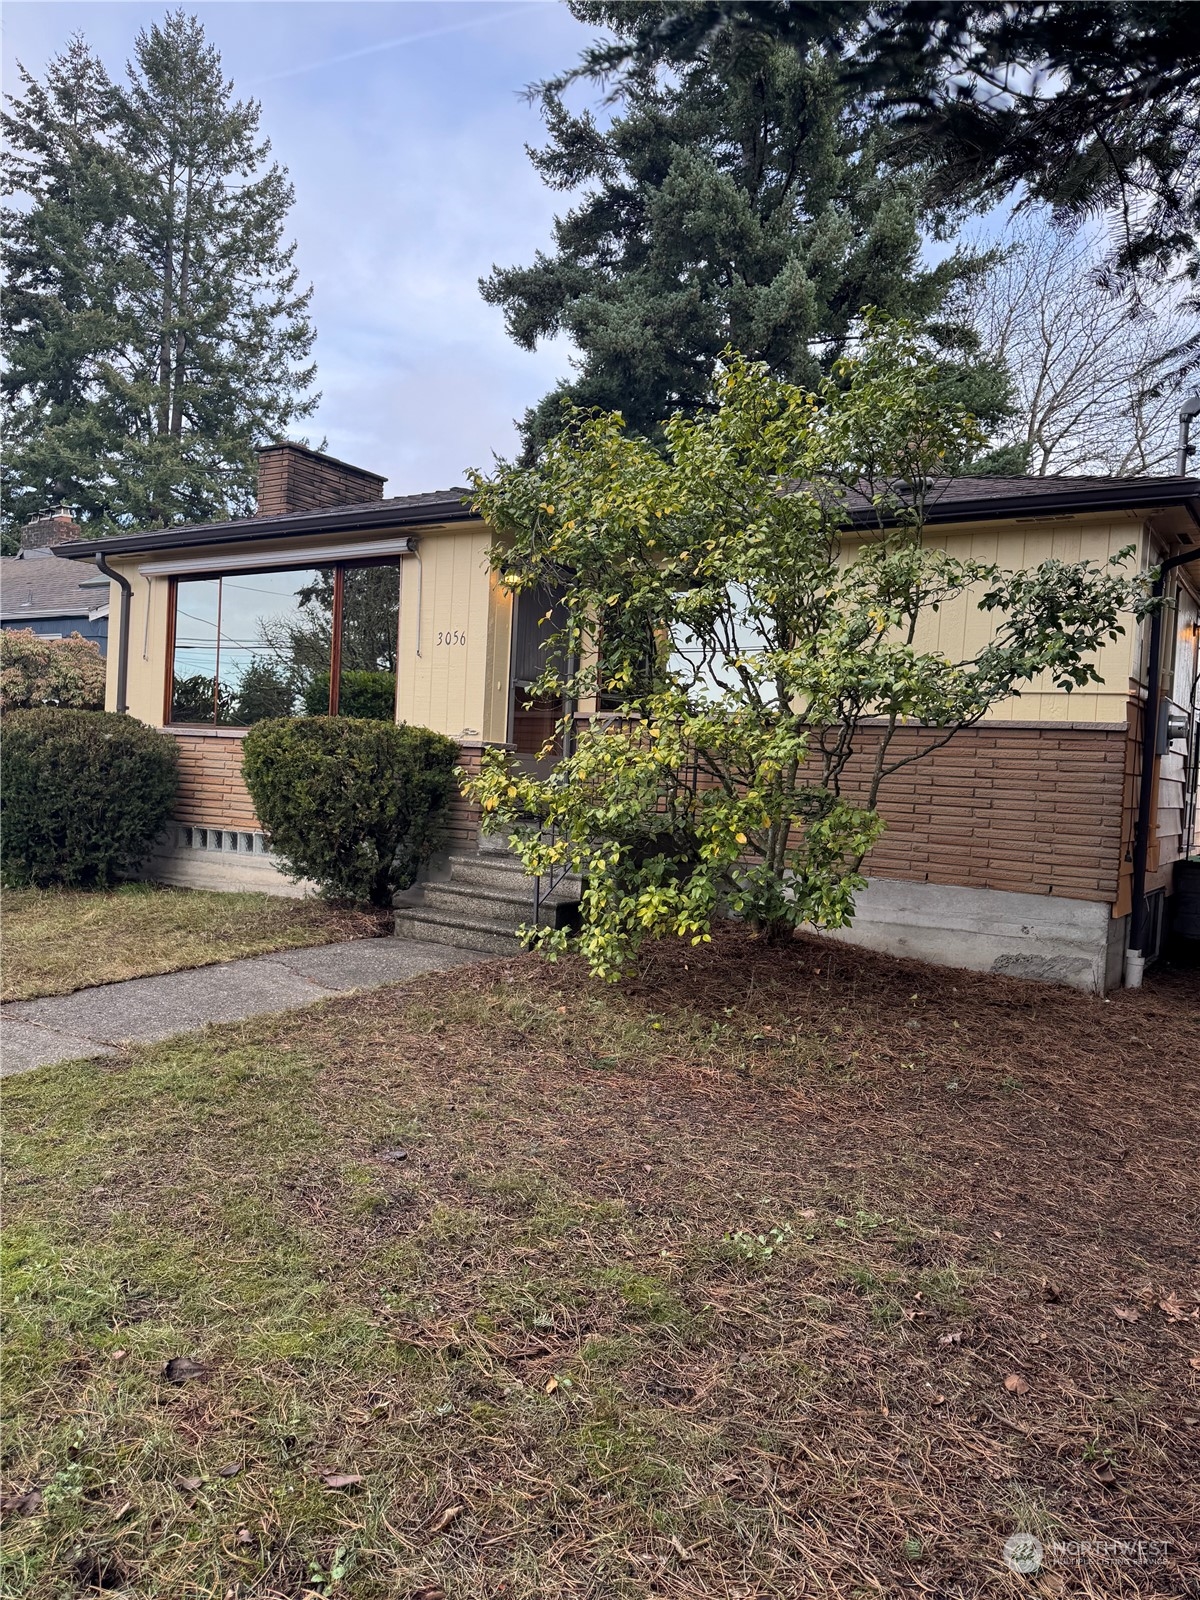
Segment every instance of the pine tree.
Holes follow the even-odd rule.
[[[674,410],[701,407],[718,355],[727,344],[791,381],[813,384],[851,338],[864,307],[934,325],[948,293],[980,264],[960,251],[933,267],[921,265],[921,175],[898,176],[882,167],[875,133],[846,101],[835,64],[817,49],[804,56],[771,42],[736,40],[672,74],[633,70],[622,80],[618,109],[607,126],[567,109],[552,86],[542,96],[550,143],[530,156],[548,186],[583,197],[555,222],[555,251],[524,268],[498,268],[480,285],[486,301],[504,307],[509,333],[523,347],[564,332],[578,349],[577,376],[546,397],[523,421],[527,458],[556,430],[562,400],[621,412],[632,429],[649,434]],[[978,412],[992,418],[1004,410],[1004,374],[978,362],[959,373]],[[572,9],[588,20],[628,29],[642,8],[577,2]],[[971,352],[970,335],[946,326],[942,336]]]
[[[5,388],[13,446],[6,464],[10,516],[18,517],[51,498],[65,497],[98,532],[212,518],[248,510],[254,494],[254,449],[313,410],[309,291],[298,290],[293,246],[283,236],[294,191],[259,134],[260,106],[238,99],[198,21],[178,10],[138,35],[124,84],[112,85],[79,39],[51,64],[44,87],[25,74],[26,94],[5,121],[20,156],[7,185],[26,205],[12,209],[5,264],[15,291],[6,331],[10,362]],[[76,99],[88,114],[82,132],[68,136],[67,114]]]
[[[0,308],[4,350],[6,548],[15,541],[15,526],[51,501],[66,498],[90,521],[104,506],[102,454],[106,443],[94,399],[102,387],[106,362],[121,345],[118,262],[123,250],[124,167],[115,155],[113,85],[79,35],[50,64],[43,84],[19,67],[26,95],[2,121],[7,148],[2,193],[26,202],[2,210],[5,292]]]

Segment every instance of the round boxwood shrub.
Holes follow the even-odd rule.
[[[381,720],[329,717],[271,719],[251,727],[244,742],[243,775],[270,846],[291,877],[312,879],[327,897],[377,905],[389,905],[394,892],[411,884],[419,866],[443,839],[458,752],[455,742],[426,729]]]
[[[123,714],[58,708],[8,711],[3,718],[3,880],[8,885],[103,887],[139,864],[171,814],[177,791],[177,750],[174,740]]]

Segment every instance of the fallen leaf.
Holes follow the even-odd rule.
[[[815,1220],[818,1214],[816,1208],[808,1207],[800,1210],[798,1214],[803,1220]]]
[[[939,1346],[948,1346],[961,1344],[962,1338],[962,1334],[960,1330],[953,1330],[940,1335],[937,1342]]]
[[[198,1476],[186,1476],[176,1480],[177,1486],[185,1491],[192,1492],[198,1491],[202,1485],[202,1479]]]
[[[224,1478],[231,1478],[237,1475],[241,1471],[241,1467],[240,1463],[231,1463],[217,1469],[217,1476]]]
[[[1013,1373],[1007,1376],[1004,1381],[1004,1388],[1009,1392],[1021,1396],[1030,1392],[1030,1385],[1024,1378],[1017,1374]]]
[[[363,1475],[343,1473],[326,1473],[320,1475],[320,1480],[324,1486],[330,1489],[338,1489],[350,1487],[360,1484],[363,1480]]]
[[[235,1542],[240,1545],[247,1545],[253,1543],[253,1537],[248,1528],[243,1527],[238,1529],[235,1538]]]
[[[1093,1463],[1092,1468],[1094,1475],[1099,1482],[1109,1485],[1116,1482],[1116,1475],[1110,1463],[1105,1460],[1100,1460]]]
[[[6,1514],[12,1512],[24,1517],[30,1516],[40,1509],[42,1502],[42,1495],[39,1488],[35,1487],[19,1494],[0,1496],[0,1511]]]
[[[1158,1303],[1160,1308],[1171,1322],[1183,1320],[1187,1314],[1186,1309],[1177,1293],[1172,1293]]]
[[[117,1363],[126,1359],[128,1354],[127,1350],[123,1349],[118,1349],[110,1352],[110,1359],[113,1363]]]
[[[559,1381],[556,1376],[551,1376],[547,1381],[545,1385],[545,1394],[553,1394],[559,1386]]]
[[[462,1504],[454,1504],[444,1510],[428,1530],[430,1536],[438,1535],[447,1529],[463,1512],[465,1508]]]
[[[1129,1323],[1134,1323],[1140,1320],[1140,1313],[1135,1309],[1131,1307],[1120,1305],[1114,1305],[1112,1309],[1115,1316],[1122,1321]]]
[[[404,1161],[408,1158],[408,1153],[406,1149],[397,1147],[383,1152],[381,1157],[386,1160],[398,1163]]]
[[[1050,1303],[1059,1303],[1061,1299],[1061,1291],[1044,1277],[1041,1281],[1041,1289],[1044,1300]]]
[[[440,1586],[428,1586],[412,1592],[410,1600],[447,1600],[446,1591]]]
[[[932,1404],[935,1406],[939,1406],[945,1403],[945,1395],[940,1393],[935,1393],[932,1397]]]
[[[204,1367],[189,1357],[185,1355],[170,1358],[163,1369],[163,1376],[172,1384],[180,1384],[203,1375]]]
[[[677,1536],[673,1534],[670,1539],[671,1546],[682,1562],[690,1562],[693,1558],[692,1553],[680,1540]]]
[[[1200,1370],[1200,1355],[1189,1358],[1189,1365],[1194,1369]]]

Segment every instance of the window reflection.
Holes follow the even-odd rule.
[[[399,571],[395,562],[388,565],[275,571],[176,581],[171,722],[244,727],[273,716],[329,714],[331,672],[339,673],[334,706],[342,715],[394,718],[399,612]],[[340,625],[335,642],[334,625],[340,602]]]

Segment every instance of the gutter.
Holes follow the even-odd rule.
[[[77,540],[49,547],[57,558],[72,560],[91,559],[103,550],[118,555],[218,545],[227,546],[306,534],[316,537],[335,533],[482,520],[464,501],[452,499],[389,508],[386,502],[339,511],[336,507],[318,512],[287,513],[267,518],[246,517],[232,522],[178,526],[150,534],[116,535],[97,542]]]
[[[1132,856],[1132,901],[1129,933],[1124,961],[1124,985],[1130,988],[1140,988],[1145,965],[1144,948],[1147,922],[1146,881],[1151,828],[1155,812],[1155,767],[1158,741],[1161,697],[1160,691],[1163,607],[1160,603],[1152,614],[1149,647],[1146,699],[1143,708],[1142,752],[1136,824]],[[1161,601],[1164,595],[1166,575],[1175,568],[1200,559],[1200,547],[1165,559],[1160,565],[1151,592],[1153,598]]]
[[[132,586],[128,580],[109,565],[102,549],[93,553],[96,568],[111,581],[117,583],[121,590],[117,643],[117,681],[115,710],[119,715],[128,711],[127,692],[130,608],[132,596]]]

